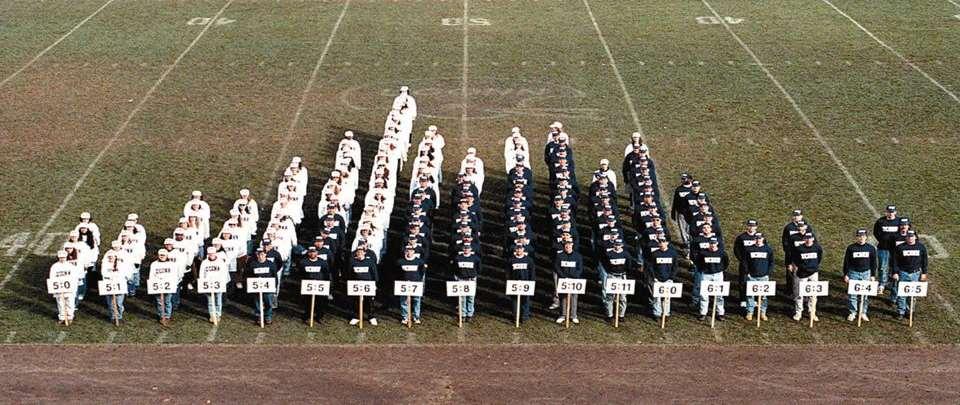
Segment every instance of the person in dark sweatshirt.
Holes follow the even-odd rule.
[[[281,262],[273,261],[269,260],[268,252],[262,248],[258,248],[256,251],[255,259],[247,262],[244,274],[244,284],[248,278],[272,278],[276,279],[277,274],[280,269]],[[276,293],[263,293],[263,305],[264,323],[268,325],[272,323],[273,307],[271,304],[275,299]],[[254,293],[255,317],[259,320],[261,300]],[[236,287],[240,289],[244,288],[242,283],[238,282]]]
[[[744,257],[745,248],[751,246],[755,243],[755,236],[757,232],[758,222],[754,219],[748,219],[745,224],[746,229],[735,238],[734,247],[734,255],[738,261],[738,278],[740,303],[741,307],[746,307],[747,296],[746,291],[747,266],[746,264],[747,258]],[[748,314],[752,312],[748,311]]]
[[[662,238],[657,241],[658,248],[649,252],[645,253],[646,264],[644,268],[651,280],[649,287],[652,290],[654,282],[671,282],[676,275],[678,254],[666,238]],[[652,316],[659,317],[663,314],[669,317],[671,313],[669,299],[662,306],[660,298],[654,298],[652,292],[650,295],[650,303],[652,310]]]
[[[744,265],[745,281],[742,288],[746,291],[746,281],[769,281],[773,274],[775,265],[774,254],[771,247],[766,242],[765,236],[761,232],[757,232],[752,235],[753,243],[747,246],[743,247],[741,263]],[[756,308],[756,297],[748,297],[746,305],[746,320],[751,321]],[[760,319],[767,320],[766,312],[769,300],[764,299],[761,305],[760,312]]]
[[[614,317],[616,294],[608,293],[605,289],[607,279],[627,279],[629,274],[635,267],[633,256],[624,247],[622,240],[616,239],[609,250],[604,249],[599,253],[603,264],[604,271],[600,272],[600,286],[604,289],[602,299],[606,312],[607,318],[610,322],[614,322]],[[624,319],[627,306],[627,296],[622,293],[619,297],[619,311],[616,315],[622,320]]]
[[[556,254],[554,261],[554,271],[559,278],[572,278],[577,279],[582,278],[583,270],[583,259],[581,255],[574,250],[574,244],[570,241],[565,241],[562,246],[562,250]],[[570,300],[570,311],[569,315],[573,323],[578,324],[577,308],[578,298],[578,294],[561,294],[560,299],[560,304],[561,315],[563,315],[567,304],[568,295]],[[563,323],[566,318],[561,316],[557,319],[557,323]]]
[[[791,221],[784,226],[781,236],[781,243],[786,258],[791,257],[793,248],[800,244],[795,242],[802,241],[802,236],[808,233],[816,234],[812,226],[804,219],[803,210],[797,209],[792,212]],[[793,278],[787,276],[787,289],[792,291],[794,289],[793,282]],[[803,223],[807,225],[804,231],[800,228]]]
[[[420,282],[424,282],[425,278],[425,263],[423,259],[417,255],[415,246],[409,245],[404,249],[404,256],[397,261],[397,267],[400,271],[396,280]],[[413,322],[417,324],[421,324],[421,296],[414,296],[411,298],[413,317]],[[401,297],[400,301],[401,323],[408,323],[410,311],[406,298]]]
[[[855,242],[849,245],[846,250],[844,257],[843,266],[844,282],[848,283],[852,280],[876,280],[878,265],[878,253],[876,248],[867,242],[867,233],[866,229],[860,229],[856,231]],[[854,321],[857,316],[859,295],[848,295],[848,307],[849,313],[847,319],[849,321]],[[862,310],[863,314],[862,319],[869,322],[867,315],[868,301],[868,297],[864,297]]]
[[[509,280],[534,281],[536,277],[535,270],[535,263],[532,257],[527,253],[527,249],[522,245],[515,245],[513,249],[513,254],[508,258],[507,262],[509,267],[508,276]],[[530,319],[531,315],[531,296],[520,296],[520,321],[524,322]]]
[[[885,210],[885,215],[877,219],[873,228],[873,235],[877,242],[877,252],[878,270],[877,275],[880,285],[881,292],[888,287],[890,280],[891,254],[896,248],[896,238],[901,220],[897,213],[897,208],[893,205],[888,205]]]
[[[705,282],[724,282],[724,273],[728,266],[728,257],[724,251],[720,248],[719,240],[715,237],[709,239],[708,244],[708,249],[700,252],[697,256],[696,262],[697,268],[701,273],[701,284]],[[699,309],[699,320],[705,320],[709,309],[709,297],[701,295]],[[725,319],[724,296],[716,296],[716,302],[717,320],[722,321]]]
[[[804,297],[800,295],[800,282],[807,281],[818,281],[820,264],[823,257],[823,251],[813,234],[808,232],[803,237],[803,243],[794,249],[788,261],[788,270],[792,273],[795,308],[794,320],[799,322],[802,316],[804,300],[808,300],[808,308],[812,321],[819,321],[816,312],[816,304],[817,300],[816,296]]]
[[[902,282],[910,282],[921,281],[926,282],[928,279],[928,256],[926,247],[919,241],[915,231],[907,231],[907,235],[905,243],[898,245],[894,253],[893,260],[893,278],[897,283]],[[905,297],[897,296],[897,303],[898,319],[902,320],[909,309],[909,300]]]
[[[365,241],[359,244],[357,248],[353,253],[350,263],[350,269],[349,274],[350,280],[369,281],[379,281],[379,276],[377,266],[377,258],[375,253],[368,248]],[[374,315],[373,296],[364,296],[360,299],[364,300],[365,313],[371,325],[377,326],[378,322]],[[349,325],[356,325],[360,322],[360,318],[352,318]],[[357,302],[357,313],[359,313],[359,299]]]
[[[481,261],[479,256],[475,253],[472,245],[468,244],[464,244],[461,251],[456,256],[454,260],[454,279],[458,281],[477,281],[481,267]],[[461,311],[465,322],[471,322],[475,314],[475,296],[464,296]]]
[[[325,252],[325,257],[320,257],[320,250],[315,246],[311,246],[306,249],[306,256],[300,262],[298,267],[302,273],[302,280],[317,280],[332,281],[331,268],[327,258],[329,258],[329,252],[320,240],[321,245]],[[329,295],[325,297],[320,297],[315,300],[316,304],[314,308],[316,319],[321,320],[333,295]],[[302,295],[304,308],[304,321],[309,324],[311,296],[307,295]]]

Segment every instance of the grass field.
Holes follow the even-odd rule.
[[[960,284],[954,277],[960,254],[957,165],[960,129],[960,5],[953,1],[774,0],[634,1],[594,0],[159,0],[11,0],[0,2],[0,197],[0,340],[9,343],[507,343],[800,344],[958,343]],[[219,228],[239,188],[250,187],[263,208],[270,205],[280,162],[303,155],[315,193],[333,164],[334,142],[346,128],[358,133],[365,148],[363,179],[395,89],[402,84],[410,85],[422,112],[414,134],[434,123],[446,137],[446,180],[470,145],[486,160],[488,179],[482,202],[491,222],[484,237],[487,256],[498,256],[503,219],[498,216],[504,190],[502,142],[512,126],[521,126],[538,154],[547,124],[560,119],[572,137],[582,182],[601,157],[618,163],[631,132],[642,131],[653,153],[663,187],[673,187],[679,173],[686,170],[701,179],[720,213],[729,245],[747,217],[760,219],[762,232],[777,236],[793,208],[803,208],[818,231],[827,256],[822,277],[831,281],[831,297],[820,302],[821,322],[812,330],[789,319],[791,303],[780,297],[772,303],[772,320],[760,329],[735,317],[712,330],[681,305],[665,331],[640,313],[646,305],[631,305],[626,323],[617,330],[603,322],[595,282],[582,310],[579,327],[559,329],[546,309],[547,269],[542,269],[534,321],[514,330],[500,269],[489,266],[480,282],[479,320],[458,330],[453,301],[442,296],[446,274],[435,269],[429,278],[423,325],[410,330],[397,325],[394,304],[380,319],[390,321],[361,333],[346,324],[347,297],[337,296],[338,311],[311,330],[300,322],[300,306],[288,293],[274,325],[262,330],[253,324],[249,297],[229,302],[220,328],[210,327],[202,300],[190,295],[172,328],[161,328],[145,295],[127,302],[127,323],[119,329],[109,323],[102,300],[91,295],[81,306],[78,321],[67,329],[55,325],[56,306],[43,287],[53,252],[82,211],[91,211],[107,239],[116,235],[127,212],[139,212],[150,236],[150,252],[170,233],[191,190],[204,190]],[[859,329],[845,320],[845,287],[840,280],[842,253],[856,227],[869,227],[885,204],[895,202],[925,236],[931,255],[931,296],[920,301],[914,328],[895,322],[890,304],[874,301],[872,321]],[[449,218],[438,219],[436,240],[446,243]],[[300,238],[313,237],[316,216],[305,220]],[[546,194],[545,167],[534,158],[534,169]],[[442,24],[465,15],[472,21],[468,26]],[[309,196],[304,210],[314,215],[317,198]],[[196,17],[211,18],[211,24],[187,24]]]

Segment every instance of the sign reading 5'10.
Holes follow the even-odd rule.
[[[557,285],[557,292],[560,294],[585,294],[586,283],[586,279],[563,278],[559,278]]]

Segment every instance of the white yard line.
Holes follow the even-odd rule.
[[[914,70],[919,73],[941,90],[957,103],[960,103],[960,98],[954,93],[936,80],[915,64],[910,61],[902,54],[881,40],[857,21],[841,10],[828,0],[821,0],[850,21],[880,45],[885,48]]]
[[[65,339],[67,335],[67,331],[61,331],[57,336],[53,342],[55,344],[62,344]]]
[[[0,82],[0,87],[1,87],[10,81],[22,72],[31,66],[48,52],[72,34],[87,22],[101,12],[102,10],[115,1],[116,0],[109,0],[101,6],[87,17],[82,20],[74,27],[36,55],[19,69],[11,74]]]
[[[644,133],[638,117],[634,103],[627,89],[623,78],[617,65],[610,49],[600,28],[589,4],[588,0],[582,0],[601,43],[605,51],[613,71],[617,79],[619,85],[623,93],[624,99],[632,118],[637,131],[643,136]]]
[[[468,94],[469,51],[468,20],[469,0],[463,0],[463,15],[462,24],[463,28],[462,77],[462,103],[461,126],[461,138],[466,140],[468,115],[467,110],[469,92]]]
[[[255,339],[254,344],[258,345],[263,344],[264,338],[265,340],[265,332],[258,332]]]
[[[136,115],[153,95],[166,78],[179,64],[182,60],[193,48],[233,1],[228,0],[224,5],[181,54],[167,68],[128,115],[108,142],[89,164],[66,196],[48,220],[36,234],[31,242],[0,283],[0,292],[17,272],[34,246],[42,237],[59,217],[92,172],[113,145],[121,136]]]
[[[777,78],[763,64],[752,50],[731,28],[727,23],[706,0],[701,0],[703,3],[720,22],[725,29],[741,46],[747,52],[769,79],[779,90],[805,124],[811,131],[814,136],[844,175],[873,217],[878,218],[880,214],[867,197],[859,184],[823,137],[792,96],[783,86]],[[960,321],[960,316],[951,310],[952,306],[947,299],[938,293],[934,293],[935,297],[943,304],[955,321]],[[831,5],[828,0],[822,0]],[[874,36],[864,29],[869,35]],[[894,52],[892,48],[887,48]]]
[[[10,332],[9,332],[4,342],[5,344],[9,344],[13,343],[15,337],[17,333],[16,331],[12,331]]]
[[[210,330],[206,339],[207,344],[208,343],[212,343],[216,340],[218,333],[219,328],[218,325],[214,325]]]
[[[817,128],[799,106],[793,97],[763,63],[746,43],[733,31],[729,25],[706,0],[702,0],[703,3],[717,19],[727,31],[749,55],[768,78],[782,94],[791,105],[800,118],[813,134],[815,138],[822,146],[833,161],[838,167],[852,186],[866,207],[875,218],[880,216],[879,212],[869,200],[858,183],[844,164],[823,137]]]
[[[350,4],[351,0],[346,0],[338,17],[324,46],[311,74],[306,86],[302,92],[300,102],[288,127],[282,145],[281,150],[277,157],[274,170],[270,173],[271,179],[267,187],[262,196],[267,196],[274,195],[273,188],[276,186],[277,176],[282,164],[302,114],[314,85],[315,85],[321,67],[332,44]]]
[[[957,2],[953,0],[946,0],[949,2],[959,8],[960,8],[960,3]]]

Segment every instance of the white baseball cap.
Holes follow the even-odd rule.
[[[194,190],[191,194],[192,197],[197,198],[201,197],[202,195],[203,194],[199,191]]]
[[[241,189],[239,193],[240,193],[241,197],[245,197],[249,196],[250,192],[248,189]]]
[[[601,166],[602,164],[606,164],[609,165],[609,160],[607,159],[601,159],[600,162]]]
[[[167,256],[169,252],[165,249],[159,249],[157,252],[157,256]]]
[[[551,128],[561,129],[563,128],[563,124],[557,120],[550,125]]]
[[[139,219],[139,218],[138,214],[134,213],[131,213],[127,215],[127,220],[131,220],[135,221]]]
[[[467,154],[471,155],[475,155],[477,151],[476,150],[474,147],[471,147],[467,149]]]
[[[82,212],[80,215],[80,219],[89,219],[91,218],[91,214],[88,212]]]
[[[298,156],[294,156],[291,161],[293,163],[300,163],[302,160],[302,158]]]
[[[66,251],[64,250],[59,250],[57,253],[57,257],[60,258],[66,258],[68,255]]]
[[[209,255],[211,254],[215,254],[217,253],[217,249],[213,247],[209,247],[206,249],[206,253]]]

